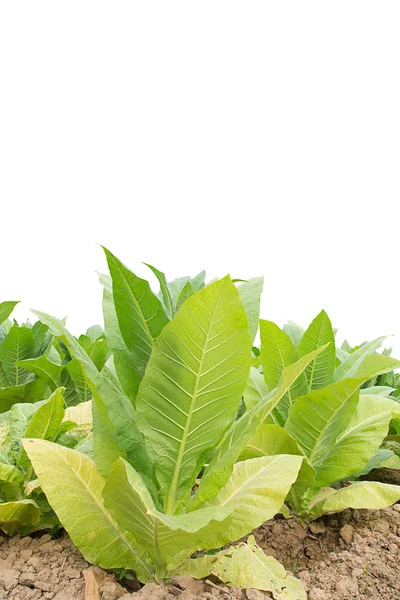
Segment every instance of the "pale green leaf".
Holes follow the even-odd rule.
[[[270,424],[263,424],[258,427],[256,432],[246,445],[239,457],[240,461],[263,456],[271,456],[281,454],[285,454],[300,455],[301,453],[294,438],[289,435],[283,428],[278,425]]]
[[[337,491],[324,500],[318,508],[325,513],[334,513],[342,511],[348,508],[359,509],[367,509],[380,510],[388,507],[400,500],[400,486],[393,485],[376,482],[357,482],[347,487],[345,487]]]
[[[117,568],[134,569],[142,582],[153,580],[150,571],[145,562],[144,556],[140,555],[135,538],[131,533],[122,529],[114,520],[104,507],[102,497],[104,481],[91,459],[76,451],[43,440],[25,439],[23,444],[38,477],[40,485],[50,504],[57,514],[62,525],[67,531],[73,542],[89,562],[97,564],[106,569]]]
[[[21,500],[17,501],[4,503],[0,503],[0,528],[9,535],[13,535],[25,527],[33,526],[39,523],[40,517],[40,509],[34,501],[30,500]]]
[[[160,285],[160,290],[164,308],[167,315],[169,319],[172,319],[174,312],[171,296],[169,291],[165,274],[153,266],[147,263],[143,263],[148,267],[149,267],[154,274],[157,278]]]
[[[248,320],[251,338],[253,343],[258,330],[259,323],[260,301],[264,282],[263,277],[255,277],[257,278],[252,278],[245,282],[238,285],[238,289],[243,306]]]
[[[375,352],[381,345],[386,338],[386,336],[383,336],[363,345],[357,350],[351,353],[346,360],[341,363],[336,369],[334,375],[334,379],[337,381],[346,377],[350,377],[349,373],[354,373],[362,362],[364,357]]]
[[[251,366],[249,375],[243,395],[247,412],[253,408],[253,407],[261,401],[266,399],[269,392],[263,374],[259,372],[256,368],[252,367]]]
[[[289,336],[292,342],[296,347],[299,346],[302,337],[304,333],[304,329],[302,327],[291,321],[288,321],[283,327],[283,331]]]
[[[237,412],[250,367],[251,343],[247,321],[238,293],[228,276],[227,277],[205,288],[187,300],[173,320],[164,328],[155,345],[136,402],[138,426],[145,437],[161,488],[161,496],[166,500],[166,512],[172,514],[184,498],[188,496],[207,453],[213,449],[226,429],[233,421]]]
[[[247,544],[243,543],[229,548],[214,555],[207,555],[198,559],[191,559],[184,567],[180,569],[180,573],[198,578],[212,574],[229,586],[234,586],[246,589],[256,589],[271,592],[274,600],[306,600],[307,596],[301,582],[294,577],[287,574],[283,566],[272,556],[266,556],[261,548],[254,544],[253,539],[249,539]]]

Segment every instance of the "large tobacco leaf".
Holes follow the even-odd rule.
[[[156,465],[156,473],[167,513],[173,514],[188,497],[202,463],[235,418],[250,368],[251,341],[246,316],[238,293],[229,276],[205,288],[187,300],[175,317],[164,329],[156,343],[143,379],[136,402],[138,426],[145,437],[151,459]]]

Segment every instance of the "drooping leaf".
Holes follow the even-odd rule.
[[[307,354],[320,347],[328,344],[325,350],[316,357],[308,366],[306,370],[306,374],[309,391],[323,388],[332,382],[334,373],[336,360],[334,335],[330,319],[323,309],[312,322],[303,335],[298,348],[300,357]]]
[[[0,346],[0,359],[2,363],[2,367],[8,379],[10,385],[18,386],[27,383],[32,377],[30,372],[17,365],[19,361],[34,357],[34,340],[31,329],[14,325],[8,333]]]
[[[136,403],[138,426],[146,438],[150,455],[156,466],[156,472],[166,504],[166,512],[173,514],[183,498],[187,497],[208,452],[217,444],[222,434],[234,419],[237,412],[250,367],[251,343],[247,321],[238,293],[228,276],[227,277],[205,288],[187,300],[177,315],[163,331],[156,343],[140,388]]]
[[[41,487],[71,539],[89,562],[97,564],[105,568],[130,568],[135,570],[142,581],[152,581],[150,572],[132,534],[119,526],[104,507],[102,500],[104,481],[91,459],[76,451],[43,440],[25,439],[23,444],[38,477]],[[65,497],[70,500],[65,503]]]
[[[235,586],[245,589],[256,589],[271,592],[273,597],[277,600],[306,600],[307,596],[301,582],[293,576],[288,575],[283,566],[272,556],[266,556],[261,548],[256,545],[252,535],[248,542],[233,546],[214,555],[207,555],[203,557],[191,560],[180,569],[180,573],[194,577],[201,578],[211,574],[229,586]]]
[[[400,486],[393,485],[376,482],[357,482],[347,487],[345,487],[331,494],[317,506],[323,513],[334,513],[342,511],[348,508],[359,509],[371,509],[380,510],[388,507],[400,500]]]
[[[14,535],[17,531],[21,531],[22,528],[32,526],[38,524],[40,519],[40,509],[34,501],[30,500],[19,500],[19,501],[0,503],[0,528],[9,535]]]
[[[260,302],[263,286],[263,277],[255,277],[257,278],[252,278],[245,282],[238,285],[238,289],[245,311],[248,320],[251,338],[253,343],[258,330],[259,322]]]

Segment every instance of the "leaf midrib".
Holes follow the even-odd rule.
[[[209,341],[210,333],[214,324],[214,320],[220,300],[222,291],[220,289],[210,323],[208,328],[196,378],[195,385],[187,418],[187,419],[179,449],[177,460],[175,467],[170,489],[166,501],[165,508],[166,514],[171,515],[174,513],[175,503],[175,495],[182,462],[188,435],[190,430],[191,422],[197,398],[200,381],[202,374],[204,360],[207,352],[207,348]]]

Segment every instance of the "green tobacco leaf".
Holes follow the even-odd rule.
[[[136,540],[130,532],[124,530],[117,524],[103,505],[102,496],[104,481],[91,459],[76,451],[43,440],[25,439],[22,443],[33,465],[41,486],[50,504],[57,514],[61,523],[70,535],[71,539],[87,560],[104,568],[122,568],[135,570],[140,580],[144,582],[152,580],[151,573],[137,547]]]
[[[143,375],[153,347],[154,341],[168,322],[168,318],[165,313],[160,301],[152,291],[147,281],[138,277],[120,262],[111,252],[104,248],[111,276],[114,303],[120,331],[127,347],[136,357],[136,366]]]
[[[115,368],[121,385],[128,398],[133,402],[135,401],[143,372],[141,363],[133,353],[127,347],[120,331],[112,293],[111,279],[107,276],[101,276],[100,280],[104,287],[103,296],[103,311],[105,327],[105,332],[107,344],[114,358]]]
[[[296,347],[299,346],[302,337],[304,333],[304,329],[302,327],[291,321],[288,321],[283,327],[283,331],[289,336],[292,342]]]
[[[190,499],[189,510],[194,510],[210,499],[215,497],[220,489],[228,480],[232,472],[233,466],[246,444],[254,434],[260,424],[268,418],[274,408],[290,387],[296,380],[316,354],[323,350],[319,349],[309,355],[304,357],[295,363],[284,369],[278,386],[264,399],[257,404],[251,411],[247,411],[243,416],[233,424],[222,444],[214,450],[209,464],[206,468],[197,491]]]
[[[174,313],[172,301],[170,293],[168,287],[166,278],[164,273],[160,271],[148,263],[143,263],[148,267],[149,267],[154,274],[157,278],[159,282],[161,295],[163,302],[164,308],[167,315],[170,320],[172,319]]]
[[[74,386],[79,398],[80,402],[85,402],[89,401],[92,397],[92,392],[85,378],[81,363],[77,358],[73,358],[72,360],[67,363],[66,368],[73,382]]]
[[[373,509],[377,510],[387,508],[400,500],[400,486],[393,485],[376,482],[357,482],[349,486],[341,489],[332,494],[318,505],[315,506],[324,513],[334,513],[342,511],[348,508],[359,509]]]
[[[247,282],[238,285],[239,294],[248,320],[251,338],[253,343],[258,330],[259,323],[260,301],[264,282],[263,277],[250,278]]]
[[[261,424],[258,428],[255,434],[248,442],[240,455],[239,460],[241,461],[263,456],[271,456],[281,454],[301,455],[301,453],[294,438],[289,435],[283,428],[278,425],[270,424]]]
[[[34,341],[31,329],[14,325],[8,333],[0,346],[0,360],[2,363],[2,367],[8,379],[10,385],[18,386],[27,383],[32,377],[30,372],[16,365],[17,362],[34,357]]]
[[[354,476],[351,477],[351,479],[358,479],[363,476],[368,474],[374,469],[378,468],[385,467],[387,462],[394,456],[398,459],[398,463],[400,467],[400,458],[398,457],[390,450],[379,448],[374,455],[369,461],[362,471]],[[398,468],[397,466],[393,468]]]
[[[13,311],[15,307],[19,302],[20,301],[5,301],[1,303],[0,304],[0,325],[10,316]]]
[[[297,440],[299,446],[317,470],[323,463],[326,458],[334,448],[336,440],[344,431],[352,418],[359,399],[359,387],[370,378],[367,374],[364,378],[348,379],[333,383],[321,390],[316,390],[297,400],[290,410],[289,417],[284,428]]]
[[[194,294],[194,291],[191,285],[191,281],[188,281],[184,286],[179,294],[176,305],[176,312],[179,310],[182,305],[188,298]]]
[[[358,378],[373,379],[378,375],[387,373],[400,367],[400,361],[385,355],[375,354],[367,354],[347,373],[346,378]]]
[[[64,367],[64,366],[55,363],[48,359],[47,355],[42,355],[38,357],[19,361],[16,365],[34,373],[36,376],[41,378],[48,382],[50,389],[53,391],[61,385],[61,377]]]
[[[328,485],[363,471],[367,464],[375,454],[379,448],[388,431],[393,409],[400,409],[398,404],[389,399],[376,396],[362,395],[359,399],[358,403],[350,422],[334,439],[334,443],[328,452],[318,460],[316,455],[313,463],[316,469],[316,485],[320,487]]]
[[[320,465],[326,456],[333,448],[337,437],[346,427],[353,414],[358,402],[358,396],[357,391],[363,380],[346,380],[331,384],[324,389],[314,391],[299,399],[291,408],[285,428],[295,439],[305,455],[316,467]]]
[[[37,357],[43,354],[47,350],[52,339],[52,336],[47,326],[39,321],[37,321],[32,327],[31,331],[34,339],[34,355]]]
[[[161,494],[165,499],[167,513],[173,514],[183,498],[188,496],[207,453],[217,444],[225,430],[235,418],[249,371],[251,354],[251,343],[247,321],[238,293],[230,278],[227,277],[205,288],[187,300],[177,315],[163,331],[155,344],[136,402],[138,426],[145,436],[162,490]]]
[[[119,457],[127,458],[127,454],[122,449],[118,443],[116,437],[103,422],[99,414],[96,403],[92,403],[93,429],[93,443],[94,459],[96,463],[96,466],[102,476],[105,477],[109,474],[114,463]]]
[[[19,500],[21,501],[9,502],[0,504],[0,528],[9,535],[13,535],[25,527],[33,526],[38,524],[40,519],[40,509],[34,501],[30,500]]]
[[[220,547],[226,543],[239,539],[275,515],[280,510],[291,487],[297,477],[303,460],[301,456],[280,455],[276,456],[266,456],[235,463],[231,477],[215,498],[203,505],[203,509],[210,507],[218,507],[233,508],[232,514],[220,523],[214,523],[203,531],[205,539],[204,546],[213,548]]]
[[[384,336],[365,344],[358,349],[351,353],[346,360],[339,365],[336,369],[334,375],[334,379],[337,381],[342,379],[346,377],[352,377],[351,373],[354,373],[365,357],[366,356],[375,352],[381,345],[386,338],[386,336]]]
[[[38,408],[33,415],[28,424],[25,433],[25,437],[43,439],[51,441],[55,440],[61,428],[61,424],[65,414],[63,394],[65,388],[59,388],[51,395],[49,399]]]
[[[299,355],[288,335],[283,332],[277,325],[270,321],[260,320],[261,352],[261,360],[264,376],[268,389],[272,390],[278,385],[283,369],[299,360]],[[297,380],[291,387],[284,396],[274,412],[274,416],[280,425],[284,425],[290,408],[296,398],[305,394],[308,389],[306,374],[302,372]]]
[[[249,377],[247,381],[246,386],[244,392],[244,399],[247,411],[251,410],[254,406],[264,399],[265,400],[268,395],[268,388],[265,382],[263,374],[259,372],[255,367],[251,367]]]
[[[44,313],[36,312],[40,319],[49,326],[54,336],[58,337],[80,363],[86,380],[91,389],[101,419],[117,441],[121,449],[127,454],[129,462],[140,472],[144,474],[151,472],[152,468],[142,436],[135,425],[136,415],[132,404],[115,383],[109,373],[104,374],[99,372],[87,354],[77,341],[67,330],[62,322]]]
[[[393,454],[392,456],[388,458],[383,462],[379,465],[380,467],[399,470],[400,468],[400,457],[397,455]]]
[[[28,383],[23,385],[13,386],[9,386],[4,388],[0,388],[0,413],[4,413],[11,409],[12,406],[18,403],[23,403],[32,401],[29,394],[31,384]]]
[[[55,441],[60,432],[62,421],[65,415],[63,393],[65,388],[59,388],[51,395],[49,399],[40,406],[33,414],[29,421],[23,437],[41,439],[51,441]],[[18,463],[22,469],[28,469],[31,464],[24,450],[22,450]]]
[[[190,280],[191,284],[192,287],[195,293],[199,291],[205,287],[206,270],[203,270]]]
[[[87,329],[86,334],[90,339],[92,343],[99,339],[102,336],[104,336],[104,332],[102,327],[98,324],[92,326]]]
[[[306,374],[309,391],[323,388],[332,382],[336,361],[334,334],[330,320],[326,313],[323,309],[312,322],[308,328],[304,333],[298,348],[300,357],[307,354],[320,347],[328,344],[325,350],[318,355],[308,366],[306,370]]]
[[[378,385],[380,386],[374,386],[366,388],[362,388],[360,391],[361,395],[366,394],[370,395],[372,394],[381,396],[385,397],[389,397],[395,390],[396,389],[386,386],[382,386]]]
[[[265,555],[262,549],[256,545],[252,535],[247,544],[243,543],[229,548],[214,555],[207,555],[198,559],[192,559],[179,570],[180,574],[189,575],[196,578],[201,578],[211,574],[215,576],[229,586],[235,586],[245,589],[256,589],[271,592],[273,597],[277,600],[306,600],[307,596],[301,582],[294,577],[287,574],[284,568],[275,558]]]

